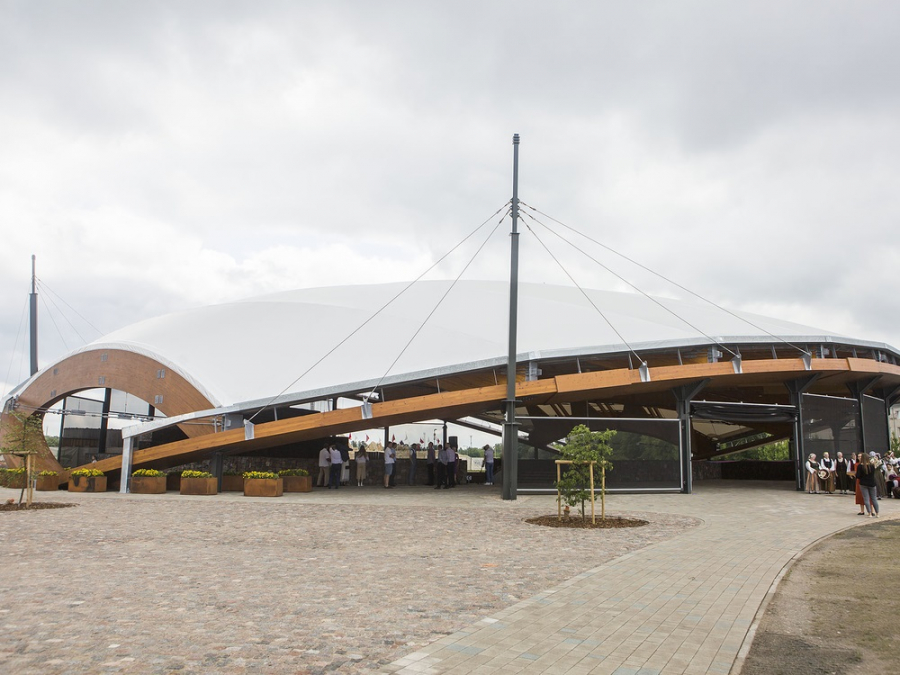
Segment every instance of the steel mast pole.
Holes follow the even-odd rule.
[[[35,270],[36,264],[36,256],[32,254],[32,281],[30,299],[30,366],[30,374],[33,375],[38,372],[38,345],[37,322],[37,304],[36,281],[36,274]]]
[[[518,250],[519,234],[517,228],[519,211],[518,188],[518,169],[519,135],[513,134],[513,193],[511,205],[511,248],[509,326],[509,343],[508,350],[506,412],[503,430],[502,476],[503,480],[502,495],[503,500],[517,500],[518,441],[517,426],[515,419],[516,407],[516,356],[518,276]]]

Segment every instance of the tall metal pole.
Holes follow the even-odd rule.
[[[503,430],[503,464],[502,475],[503,479],[502,496],[503,500],[515,500],[517,496],[518,443],[517,426],[515,419],[516,405],[516,354],[518,277],[518,244],[519,234],[517,228],[519,211],[518,188],[518,167],[519,135],[514,133],[513,140],[514,157],[513,162],[513,193],[511,205],[511,218],[512,222],[511,241],[509,330],[507,377],[506,415]]]
[[[30,372],[31,376],[38,372],[38,349],[37,326],[37,303],[35,261],[36,257],[32,254],[32,284],[30,298]]]

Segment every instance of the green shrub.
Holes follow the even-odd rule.
[[[70,475],[73,477],[100,477],[105,475],[104,472],[98,469],[77,469],[72,471]]]
[[[248,480],[257,479],[276,479],[280,476],[273,472],[249,471],[243,474],[244,479]]]
[[[295,468],[293,469],[283,469],[278,471],[278,475],[283,476],[307,476],[310,474],[307,470],[300,468]]]
[[[213,476],[211,473],[202,471],[192,470],[184,470],[181,474],[181,478],[212,478]]]

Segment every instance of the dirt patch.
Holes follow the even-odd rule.
[[[0,504],[0,512],[32,511],[36,510],[65,508],[77,506],[77,504],[69,503],[58,503],[34,502],[29,506],[23,503],[20,508],[16,502],[12,503],[4,503]]]
[[[583,520],[579,517],[565,517],[561,519],[556,515],[545,515],[525,520],[527,523],[549,527],[560,528],[587,529],[610,529],[639,527],[648,525],[649,521],[635,518],[615,517],[607,516],[605,520],[598,519],[593,524],[590,519]]]
[[[795,564],[779,586],[763,617],[742,670],[741,675],[850,675],[893,672],[896,667],[896,654],[900,652],[900,626],[892,620],[900,610],[900,597],[890,591],[896,576],[897,551],[900,544],[900,521],[888,521],[851,529],[827,539],[808,552]]]

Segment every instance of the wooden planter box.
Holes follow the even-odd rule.
[[[68,485],[68,491],[73,492],[105,492],[107,488],[107,476],[74,476],[69,478]]]
[[[244,495],[255,497],[279,497],[283,495],[283,478],[275,479],[244,479]]]
[[[288,493],[303,492],[312,492],[312,476],[282,476],[283,486],[283,491]]]
[[[60,477],[58,476],[36,476],[36,482],[35,489],[39,491],[57,491],[61,483]]]
[[[26,474],[22,473],[23,474],[8,474],[6,481],[6,487],[13,489],[21,489],[25,488],[26,484]]]
[[[222,491],[243,491],[244,487],[244,480],[242,475],[224,475],[222,478]]]
[[[216,495],[218,492],[218,480],[216,477],[204,478],[188,478],[180,477],[180,494],[185,495]]]
[[[167,477],[164,475],[160,476],[131,476],[130,492],[137,494],[164,494],[166,490]]]

